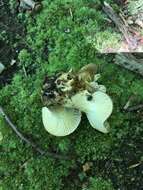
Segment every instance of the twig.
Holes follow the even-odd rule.
[[[25,66],[23,64],[23,71],[26,78],[28,77]]]
[[[141,160],[140,162],[132,165],[127,168],[130,169],[137,167],[142,164]]]
[[[1,115],[3,116],[5,120],[9,125],[12,129],[17,135],[20,139],[28,144],[32,147],[39,153],[40,153],[41,156],[46,155],[50,157],[56,158],[59,159],[69,159],[68,157],[59,155],[55,153],[51,153],[47,151],[45,151],[43,150],[31,141],[25,137],[24,136],[17,128],[12,122],[10,119],[5,113],[2,107],[0,105],[0,115]]]
[[[132,112],[139,111],[143,109],[143,103],[142,103],[135,105],[132,106],[131,103],[134,98],[135,100],[135,96],[133,94],[132,97],[131,95],[123,108],[123,111],[128,112]]]
[[[131,112],[138,111],[143,109],[143,104],[138,104],[140,105],[131,106],[126,109],[127,112]]]
[[[134,97],[132,96],[130,96],[128,100],[124,106],[123,109],[125,111],[130,107],[131,101]]]
[[[73,14],[71,8],[69,10],[71,18],[73,19]]]

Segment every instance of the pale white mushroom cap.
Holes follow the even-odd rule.
[[[98,91],[93,94],[93,108],[89,111],[86,114],[89,121],[92,127],[98,130],[99,131],[104,133],[108,133],[109,131],[109,125],[107,121],[106,120],[108,119],[112,112],[113,108],[113,103],[111,99],[107,94],[100,91]]]
[[[109,123],[107,128],[107,122],[105,122],[111,114],[113,109],[113,104],[111,98],[105,93],[100,91],[96,91],[92,96],[93,97],[90,101],[87,99],[88,95],[91,95],[86,91],[84,91],[75,95],[67,102],[66,106],[68,107],[72,107],[78,109],[83,112],[85,112],[90,123],[92,127],[104,133],[108,133]]]
[[[42,118],[45,129],[51,134],[55,136],[65,136],[70,134],[75,131],[75,130],[78,126],[81,120],[81,112],[75,109],[60,107],[56,107],[58,106],[50,108],[44,107],[42,109]]]
[[[88,112],[91,107],[90,106],[91,102],[87,101],[87,96],[91,94],[86,90],[85,90],[83,91],[82,91],[74,95],[69,99],[67,99],[65,104],[64,105],[65,107],[74,108],[86,113],[87,112]]]

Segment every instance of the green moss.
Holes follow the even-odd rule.
[[[139,161],[142,155],[141,140],[141,134],[143,131],[141,119],[141,115],[137,113],[123,113],[122,109],[128,99],[132,94],[136,94],[138,101],[143,99],[143,89],[142,84],[143,80],[136,75],[118,67],[112,63],[114,56],[109,56],[96,54],[95,48],[86,40],[86,36],[91,32],[100,31],[104,26],[104,15],[102,14],[100,1],[91,0],[90,2],[85,0],[75,1],[66,0],[62,1],[58,0],[50,1],[43,0],[44,7],[40,13],[33,16],[25,16],[26,14],[19,15],[19,19],[26,27],[25,45],[19,54],[18,70],[13,77],[12,82],[4,87],[0,91],[0,104],[16,125],[24,134],[46,150],[72,156],[71,161],[61,160],[56,160],[45,157],[41,157],[27,145],[19,139],[0,116],[0,128],[3,138],[0,142],[1,161],[0,172],[2,176],[0,181],[2,189],[28,189],[32,190],[39,189],[58,190],[62,189],[71,190],[81,189],[83,180],[87,181],[92,177],[91,182],[91,189],[98,187],[99,190],[105,189],[109,190],[113,183],[114,188],[139,189],[141,180],[140,171],[139,167],[129,170],[128,166]],[[100,80],[106,87],[113,100],[114,106],[113,114],[109,120],[111,127],[111,132],[106,135],[102,134],[95,130],[89,125],[84,115],[82,122],[76,131],[69,136],[60,138],[52,136],[46,132],[43,126],[41,118],[41,107],[43,106],[41,100],[41,87],[45,75],[50,75],[59,70],[67,70],[72,67],[76,70],[88,63],[93,63],[97,64],[102,76]],[[82,164],[87,161],[93,161],[93,167],[89,173],[85,174],[82,170]],[[95,178],[96,173],[101,178]],[[83,179],[82,178],[80,174],[83,174]],[[133,181],[129,180],[134,177]]]
[[[107,52],[109,48],[110,49],[116,49],[116,50],[120,48],[120,46],[119,42],[121,39],[121,35],[111,30],[110,32],[109,28],[107,31],[94,32],[96,33],[94,35],[90,35],[86,38],[89,43],[99,52],[104,53],[102,52]]]
[[[134,0],[136,1],[129,0],[128,5],[128,10],[131,15],[137,14],[139,12],[143,11],[143,2],[140,0]]]
[[[94,177],[90,178],[90,184],[88,189],[86,190],[96,190],[94,189],[99,190],[114,190],[114,189],[111,182],[109,180],[109,182],[105,180],[104,180],[101,178],[92,178]]]

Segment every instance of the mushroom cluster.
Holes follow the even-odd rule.
[[[104,85],[100,85],[97,81],[100,77],[100,74],[97,74],[97,69],[95,64],[89,64],[84,67],[77,73],[70,70],[69,72],[56,74],[51,77],[46,77],[43,85],[42,94],[42,98],[44,105],[42,109],[42,118],[45,129],[51,134],[57,136],[65,136],[70,134],[80,125],[81,117],[82,113],[85,113],[90,124],[94,128],[103,133],[109,133],[109,124],[107,120],[112,113],[113,105],[111,98],[106,94],[106,88]]]

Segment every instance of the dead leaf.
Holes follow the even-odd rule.
[[[84,172],[86,172],[90,170],[93,165],[93,163],[91,162],[86,162],[82,167]]]

